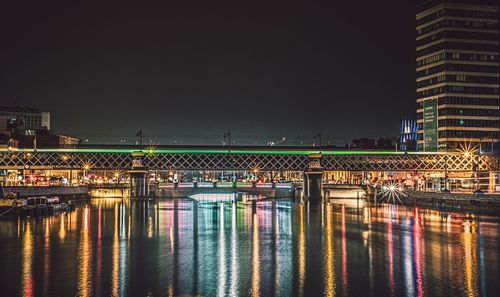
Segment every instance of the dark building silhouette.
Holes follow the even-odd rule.
[[[15,125],[20,129],[22,128],[26,135],[29,135],[33,133],[32,131],[40,129],[45,129],[50,130],[50,112],[44,111],[38,109],[25,107],[9,106],[0,106],[0,130],[5,131],[10,124],[15,122]]]
[[[0,106],[0,147],[23,148],[73,148],[78,145],[79,140],[73,137],[62,135],[55,135],[50,129],[50,112],[39,110],[41,109],[13,106]]]
[[[395,143],[393,139],[389,138],[379,138],[378,140],[367,138],[362,138],[358,139],[353,139],[352,143],[349,148],[358,149],[371,149],[375,150],[390,149],[395,149]]]

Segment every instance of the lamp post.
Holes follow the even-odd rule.
[[[446,153],[444,157],[445,165],[445,172],[444,185],[444,190],[443,188],[442,192],[450,192],[449,188],[448,171],[448,143],[446,143],[446,147],[445,149]]]
[[[69,167],[69,186],[73,185],[72,184],[72,170],[68,163],[69,157],[68,155],[64,155],[63,154],[62,159],[67,167]]]
[[[257,167],[253,169],[254,177],[255,182],[257,180],[257,176],[258,172],[259,171]]]
[[[321,142],[321,133],[319,132],[313,135],[312,147],[314,147],[312,148],[316,147],[317,144],[319,144],[320,149],[322,145]],[[318,143],[315,142],[319,141],[318,142]]]
[[[474,158],[474,154],[472,150],[470,149],[464,148],[463,154],[465,158],[467,158],[468,162],[470,159],[471,167],[472,165],[471,172],[471,178],[475,177],[474,176],[475,170]]]
[[[450,192],[449,188],[448,187],[449,182],[448,179],[448,157],[447,153],[444,157],[445,161],[445,173],[444,186],[444,190],[443,188],[442,192]]]
[[[83,182],[85,183],[87,171],[90,170],[90,166],[89,164],[85,164],[83,167]]]
[[[476,180],[476,189],[473,193],[477,195],[484,194],[480,187],[480,179],[479,174],[480,168],[479,168],[481,160],[481,155],[482,145],[481,140],[480,138],[479,145],[479,149],[477,155],[477,160],[475,168]]]

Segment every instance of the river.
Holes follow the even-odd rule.
[[[261,201],[254,205],[213,202],[200,203],[187,200],[132,201],[127,199],[93,199],[88,204],[79,206],[75,211],[41,219],[1,219],[0,224],[0,279],[2,296],[276,296],[493,296],[500,291],[500,218],[434,211],[386,204],[359,209],[330,204],[310,206],[293,203],[289,200]]]

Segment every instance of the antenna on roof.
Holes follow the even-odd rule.
[[[18,107],[19,105],[19,98],[18,96],[14,96],[13,99],[13,105],[14,107]]]

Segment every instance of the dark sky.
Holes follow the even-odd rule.
[[[309,143],[312,134],[321,131],[325,142],[344,143],[358,137],[397,136],[400,116],[414,116],[415,60],[414,8],[413,1],[389,0],[384,1],[332,1],[276,2],[234,1],[223,3],[212,1],[163,1],[159,3],[137,1],[133,3],[100,1],[62,1],[52,5],[44,1],[4,1],[0,9],[0,105],[12,105],[12,96],[19,96],[19,104],[51,111],[53,128],[56,132],[95,139],[108,137],[133,138],[141,127],[145,136],[165,143],[167,138],[189,142],[219,143],[225,130],[231,129],[233,138],[240,143],[288,137],[290,145],[302,138]]]

